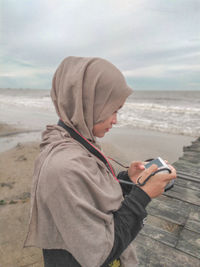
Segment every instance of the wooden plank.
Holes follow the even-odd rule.
[[[186,165],[186,162],[185,163],[185,164],[184,164],[179,161],[180,162],[178,162],[175,164],[172,165],[175,167],[178,172],[182,172],[191,176],[191,177],[195,176],[193,177],[198,177],[198,180],[197,178],[193,178],[198,181],[199,179],[200,172],[200,168],[196,168],[198,167],[193,165],[192,166]]]
[[[199,206],[200,206],[200,191],[198,191],[186,188],[175,186],[170,190],[163,194],[180,200],[181,200],[185,202]]]
[[[183,230],[180,235],[180,237],[177,244],[176,248],[180,250],[198,258],[199,260],[200,258],[200,235],[195,232],[189,231],[191,230],[184,229]]]
[[[187,164],[193,163],[191,164],[197,164],[198,166],[199,162],[199,159],[197,155],[199,152],[198,153],[195,151],[188,151],[184,153],[183,157],[179,158],[180,161],[185,160],[183,161],[188,161]]]
[[[162,195],[157,199],[152,200],[150,204],[148,205],[147,210],[148,214],[162,218],[166,220],[180,225],[184,225],[191,211],[193,211],[193,210],[190,204],[185,202]]]
[[[179,178],[188,180],[200,183],[200,174],[197,176],[195,176],[191,174],[183,172],[178,170],[177,173]]]
[[[164,244],[152,239],[149,237],[139,234],[135,240],[134,242],[136,245],[136,249],[139,262],[138,266],[141,267],[199,267],[199,259],[193,256],[187,254],[174,248],[168,246]]]
[[[169,220],[167,220],[164,218],[151,215],[149,215],[145,224],[144,228],[148,225],[159,228],[166,232],[170,232],[169,233],[174,235],[178,235],[180,231],[180,227],[182,230],[182,225],[180,225],[176,223]]]
[[[196,161],[196,159],[200,159],[198,158],[200,157],[196,154],[194,155],[195,159],[196,157],[195,162],[191,161],[190,162],[187,158],[186,160],[186,156],[184,153],[184,156],[180,158],[179,159],[178,161],[174,163],[174,164],[178,165],[177,164],[182,166],[183,168],[184,166],[187,167],[189,170],[189,168],[193,168],[196,169],[198,167],[199,163],[199,161]],[[193,160],[192,157],[191,159]]]
[[[185,225],[185,229],[195,232],[198,234],[199,234],[199,238],[200,236],[200,207],[199,209],[195,209],[191,212],[190,213]]]
[[[189,172],[184,172],[181,170],[177,170],[178,174],[185,176],[193,177],[194,178],[199,179],[199,175],[195,176],[193,176],[190,174],[187,173]]]
[[[185,229],[192,231],[198,234],[200,239],[200,221],[189,219],[188,218],[186,225],[185,224]],[[200,240],[199,241],[200,243]]]
[[[182,179],[181,177],[177,177],[179,178],[175,180],[175,185],[173,186],[177,186],[190,189],[197,191],[200,191],[200,180],[199,182],[195,182],[187,179]]]
[[[160,210],[162,209],[152,207],[149,206],[147,210],[149,215],[153,216],[157,216],[155,217],[161,218],[167,221],[169,221],[175,223],[179,225],[184,225],[186,220],[186,215],[184,214],[177,213],[176,214],[175,209],[166,209]]]
[[[162,243],[167,245],[174,248],[177,243],[178,239],[178,235],[163,230],[163,229],[155,227],[155,226],[147,224],[146,223],[142,231],[141,230],[141,234],[149,237]]]
[[[183,152],[192,151],[196,152],[200,152],[200,146],[198,142],[193,143],[191,146],[189,146],[183,147]]]
[[[197,164],[193,164],[188,161],[189,160],[179,159],[179,161],[175,163],[173,163],[173,167],[174,165],[178,171],[184,172],[184,173],[193,175],[199,177],[199,166]]]

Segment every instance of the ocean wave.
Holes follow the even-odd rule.
[[[154,103],[145,102],[137,99],[137,101],[127,102],[124,106],[119,112],[118,117],[118,122],[117,127],[139,128],[152,130],[169,133],[185,135],[192,136],[200,136],[200,109],[198,101],[188,101],[176,102],[173,98],[173,101],[160,101],[160,103],[156,103],[154,98]],[[24,109],[36,110],[44,114],[54,114],[55,110],[53,104],[49,95],[45,92],[39,93],[41,94],[31,93],[22,95],[22,93],[20,90],[20,95],[15,92],[10,93],[10,95],[5,93],[0,95],[0,107],[4,110],[8,110],[9,107],[17,107]]]
[[[37,108],[45,110],[52,110],[53,112],[53,105],[50,97],[48,96],[39,97],[35,98],[29,97],[13,96],[9,96],[1,95],[0,98],[0,104],[17,106],[22,107],[33,108]]]
[[[194,127],[183,127],[166,123],[157,123],[150,121],[144,120],[142,121],[138,119],[135,119],[133,123],[133,121],[130,122],[130,120],[128,121],[120,120],[119,118],[117,126],[116,124],[115,127],[116,127],[137,128],[149,130],[157,131],[165,133],[169,133],[173,134],[190,136],[197,137],[200,135],[200,127],[192,128]]]
[[[175,105],[169,104],[161,105],[163,104],[147,103],[126,103],[123,108],[124,111],[134,111],[138,110],[149,111],[155,111],[171,113],[177,113],[181,114],[185,113],[196,114],[200,114],[200,109],[199,107]]]
[[[145,129],[153,130],[162,132],[192,136],[196,137],[200,135],[200,119],[199,121],[200,113],[200,109],[196,108],[192,110],[188,108],[181,109],[182,113],[181,111],[175,107],[164,107],[161,105],[150,105],[144,109],[144,103],[138,105],[132,104],[125,105],[123,109],[119,112],[118,117],[118,127],[138,128]],[[154,108],[150,107],[154,106]]]

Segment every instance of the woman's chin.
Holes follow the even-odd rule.
[[[106,132],[102,133],[100,133],[97,135],[96,136],[96,137],[101,138],[105,136]]]

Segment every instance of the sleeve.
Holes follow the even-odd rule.
[[[120,172],[117,176],[118,180],[119,180],[122,191],[123,192],[123,196],[124,196],[130,193],[131,190],[133,185],[135,184],[130,180],[130,179],[128,175],[128,171],[124,171]]]
[[[110,254],[109,255],[102,266],[102,267],[106,267],[109,263],[118,258],[133,240],[137,235],[143,226],[143,220],[147,215],[145,208],[151,200],[149,196],[141,189],[137,186],[133,185],[130,194],[126,196],[119,210],[113,213],[114,219],[114,233],[115,235],[114,240],[114,244]]]

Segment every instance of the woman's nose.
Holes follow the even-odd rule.
[[[117,122],[117,113],[114,113],[113,116],[112,120],[112,124],[116,124]]]

